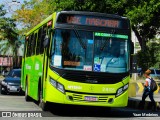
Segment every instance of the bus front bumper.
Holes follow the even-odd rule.
[[[84,94],[73,92],[67,92],[63,93],[58,90],[52,86],[51,88],[51,86],[48,88],[50,89],[46,91],[46,93],[45,102],[58,103],[62,104],[79,105],[94,106],[98,106],[115,107],[123,107],[127,106],[128,102],[128,90],[127,90],[122,94],[117,97],[114,96],[116,95],[100,95],[96,94],[96,95],[91,94],[87,94],[83,93]]]

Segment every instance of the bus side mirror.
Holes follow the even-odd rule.
[[[43,43],[43,47],[46,48],[48,47],[49,43],[49,39],[48,35],[46,35],[44,40]]]

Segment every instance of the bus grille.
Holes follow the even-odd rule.
[[[76,101],[83,101],[83,96],[82,95],[74,94],[73,96],[73,100]]]
[[[85,101],[84,98],[84,96],[79,94],[73,94],[73,101]],[[96,101],[91,101],[94,102],[107,102],[108,101],[108,97],[106,96],[95,96],[99,99]]]

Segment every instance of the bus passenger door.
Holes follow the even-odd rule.
[[[43,40],[44,55],[43,58],[43,73],[42,77],[41,88],[43,88],[42,91],[43,99],[45,96],[45,89],[47,76],[48,70],[48,62],[49,64],[48,60],[48,56],[50,47],[49,43],[50,45],[51,31],[51,26],[47,26],[46,29],[45,33],[46,32],[44,39]]]

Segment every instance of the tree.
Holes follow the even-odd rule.
[[[82,6],[81,8],[77,7],[76,10],[80,10],[79,9],[83,10],[99,12],[103,12],[113,14],[117,14],[123,16],[125,16],[129,18],[131,22],[131,25],[132,29],[137,37],[139,42],[142,49],[144,49],[147,41],[153,38],[158,34],[160,34],[160,2],[156,0],[131,0],[133,1],[125,0],[103,0],[99,1],[95,0],[82,0],[84,1],[80,3],[78,2],[75,3],[75,6]],[[80,0],[76,0],[78,1]]]
[[[17,35],[18,35],[16,31],[16,27],[15,20],[11,18],[8,18],[4,17],[6,13],[5,9],[4,11],[3,8],[5,6],[1,5],[0,8],[1,12],[0,13],[0,36],[1,36],[0,40],[5,40],[5,39],[9,40],[9,41],[11,44],[15,41],[17,40]]]
[[[133,1],[127,0],[77,0],[32,0],[29,2],[25,2],[25,4],[23,4],[21,9],[16,12],[17,13],[14,17],[19,21],[23,22],[24,24],[28,25],[29,28],[34,26],[37,24],[47,16],[56,11],[65,10],[75,10],[86,11],[101,12],[111,14],[117,14],[119,15],[128,17],[131,21],[131,25],[132,29],[137,37],[141,47],[144,49],[147,41],[155,37],[155,35],[159,34],[160,18],[160,2],[157,0],[131,0]]]
[[[1,28],[3,24],[4,20],[3,16],[7,13],[5,12],[7,11],[3,10],[4,5],[0,5],[0,40],[4,39],[3,32],[3,30]]]
[[[159,48],[160,44],[160,39],[158,39],[154,38],[156,39],[152,40],[146,44],[149,46],[150,54],[150,56],[154,58],[156,60],[154,61],[150,61],[154,63],[153,64],[151,67],[158,68],[160,68],[160,46]]]
[[[58,11],[64,10],[67,7],[65,6],[70,6],[70,8],[73,4],[74,3],[73,0],[52,0],[54,1],[50,0],[30,0],[29,2],[25,1],[23,5],[22,3],[21,9],[16,11],[14,15],[13,16],[14,20],[15,19],[19,22],[25,25],[24,28],[24,29],[26,28],[30,29],[39,23],[44,19],[53,13],[53,12]]]
[[[16,57],[15,58],[17,57],[17,49],[19,46],[20,45],[18,41],[18,35],[16,27],[15,20],[11,18],[7,18],[5,17],[6,11],[2,8],[5,6],[1,5],[0,8],[0,12],[1,10],[0,15],[0,39],[1,41],[5,41],[7,42],[3,42],[0,46],[0,47],[1,54],[5,55],[8,51],[9,53],[9,50],[12,51],[12,55]]]
[[[126,15],[131,21],[132,25],[132,29],[137,37],[141,47],[142,47],[143,51],[145,48],[146,42],[150,40],[151,39],[155,38],[156,35],[160,34],[160,13],[160,2],[156,0],[135,0],[133,1],[129,1],[133,3],[130,3],[135,5],[131,6],[128,6],[126,10]]]
[[[160,39],[154,39],[156,40],[151,40],[151,41],[147,43],[145,52],[143,51],[142,50],[137,53],[137,59],[138,63],[137,63],[139,67],[143,69],[143,71],[144,71],[149,68],[152,67],[156,68],[160,68],[160,46],[159,48],[160,44]]]

